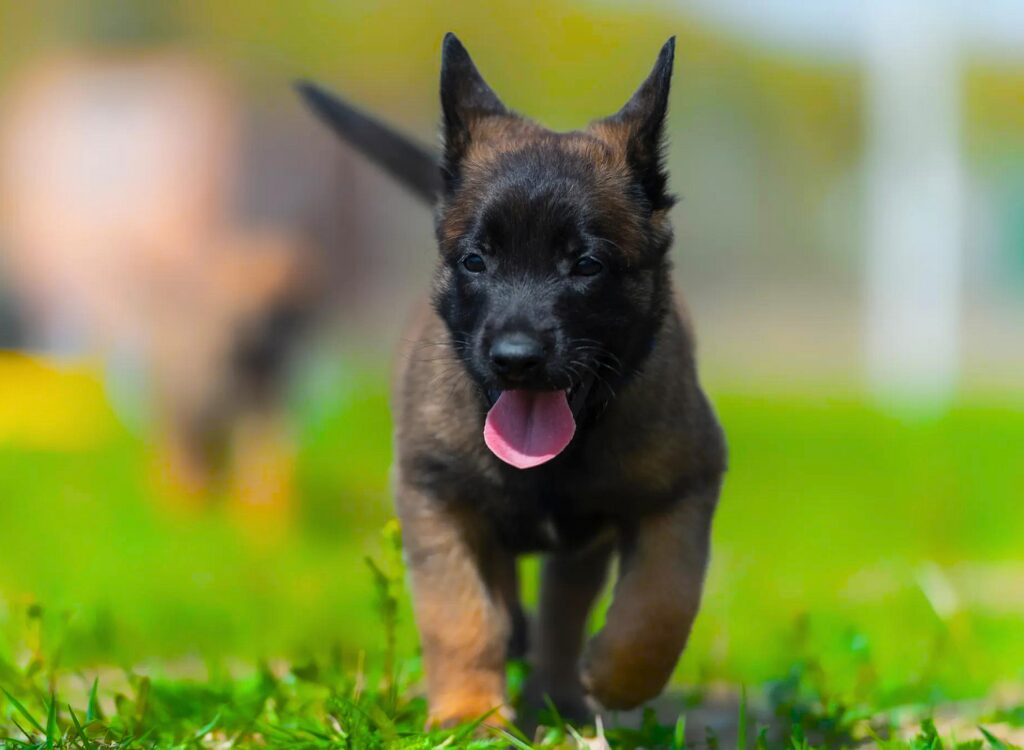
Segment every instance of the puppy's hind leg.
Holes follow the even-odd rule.
[[[579,662],[587,621],[592,605],[604,587],[614,543],[610,539],[601,541],[582,551],[551,554],[545,561],[542,570],[540,598],[532,659],[533,668],[524,695],[525,712],[533,716],[550,700],[564,719],[583,721],[590,718],[579,673]]]
[[[511,555],[503,556],[497,562],[495,574],[495,588],[509,619],[509,637],[506,658],[510,660],[524,659],[527,655],[529,639],[529,622],[520,599],[518,570],[515,557]]]

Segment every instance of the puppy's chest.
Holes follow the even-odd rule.
[[[522,552],[537,551],[570,550],[586,546],[602,535],[609,533],[624,520],[641,510],[647,503],[647,499],[613,481],[595,482],[579,477],[559,475],[551,472],[539,472],[509,482],[490,505],[490,515],[499,535],[511,549]]]
[[[520,499],[497,503],[490,510],[490,515],[498,536],[508,548],[516,552],[567,551],[585,547],[602,535],[610,533],[615,524],[610,514],[591,510],[586,511],[543,502],[541,498]]]

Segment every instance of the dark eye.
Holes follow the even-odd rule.
[[[486,265],[483,258],[478,254],[473,253],[463,257],[462,264],[464,268],[472,273],[480,273],[486,270]]]
[[[573,275],[590,277],[601,273],[604,267],[599,261],[592,257],[585,256],[578,259],[573,266],[571,271]]]

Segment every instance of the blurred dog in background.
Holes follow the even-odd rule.
[[[37,66],[17,81],[0,112],[0,263],[21,322],[21,336],[29,346],[56,353],[98,355],[108,361],[128,361],[144,373],[159,446],[156,459],[159,481],[176,498],[204,501],[225,491],[242,503],[277,516],[288,511],[292,461],[280,402],[288,360],[317,302],[316,255],[294,227],[280,224],[261,227],[240,220],[235,204],[243,176],[239,105],[227,83],[202,64],[174,53],[148,53],[72,55]]]

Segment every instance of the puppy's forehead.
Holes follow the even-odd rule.
[[[489,117],[477,123],[473,130],[473,138],[466,155],[465,166],[472,171],[493,170],[502,163],[509,164],[518,161],[528,161],[532,157],[545,159],[548,163],[577,171],[578,175],[589,174],[627,177],[624,151],[616,141],[604,138],[598,132],[576,131],[561,133],[553,132],[529,120],[504,117]]]
[[[524,216],[550,223],[560,223],[574,219],[586,222],[591,215],[599,211],[601,196],[600,183],[595,166],[586,160],[553,146],[545,145],[540,147],[504,152],[476,175],[481,215],[490,221],[511,220]]]
[[[442,250],[454,252],[456,239],[484,226],[480,221],[490,218],[500,221],[546,218],[562,226],[582,223],[586,230],[610,240],[627,255],[634,254],[640,243],[640,217],[633,199],[634,185],[621,144],[595,130],[555,133],[529,120],[505,117],[486,117],[474,123],[471,142],[461,166],[462,183],[456,195],[448,201],[441,229]]]

